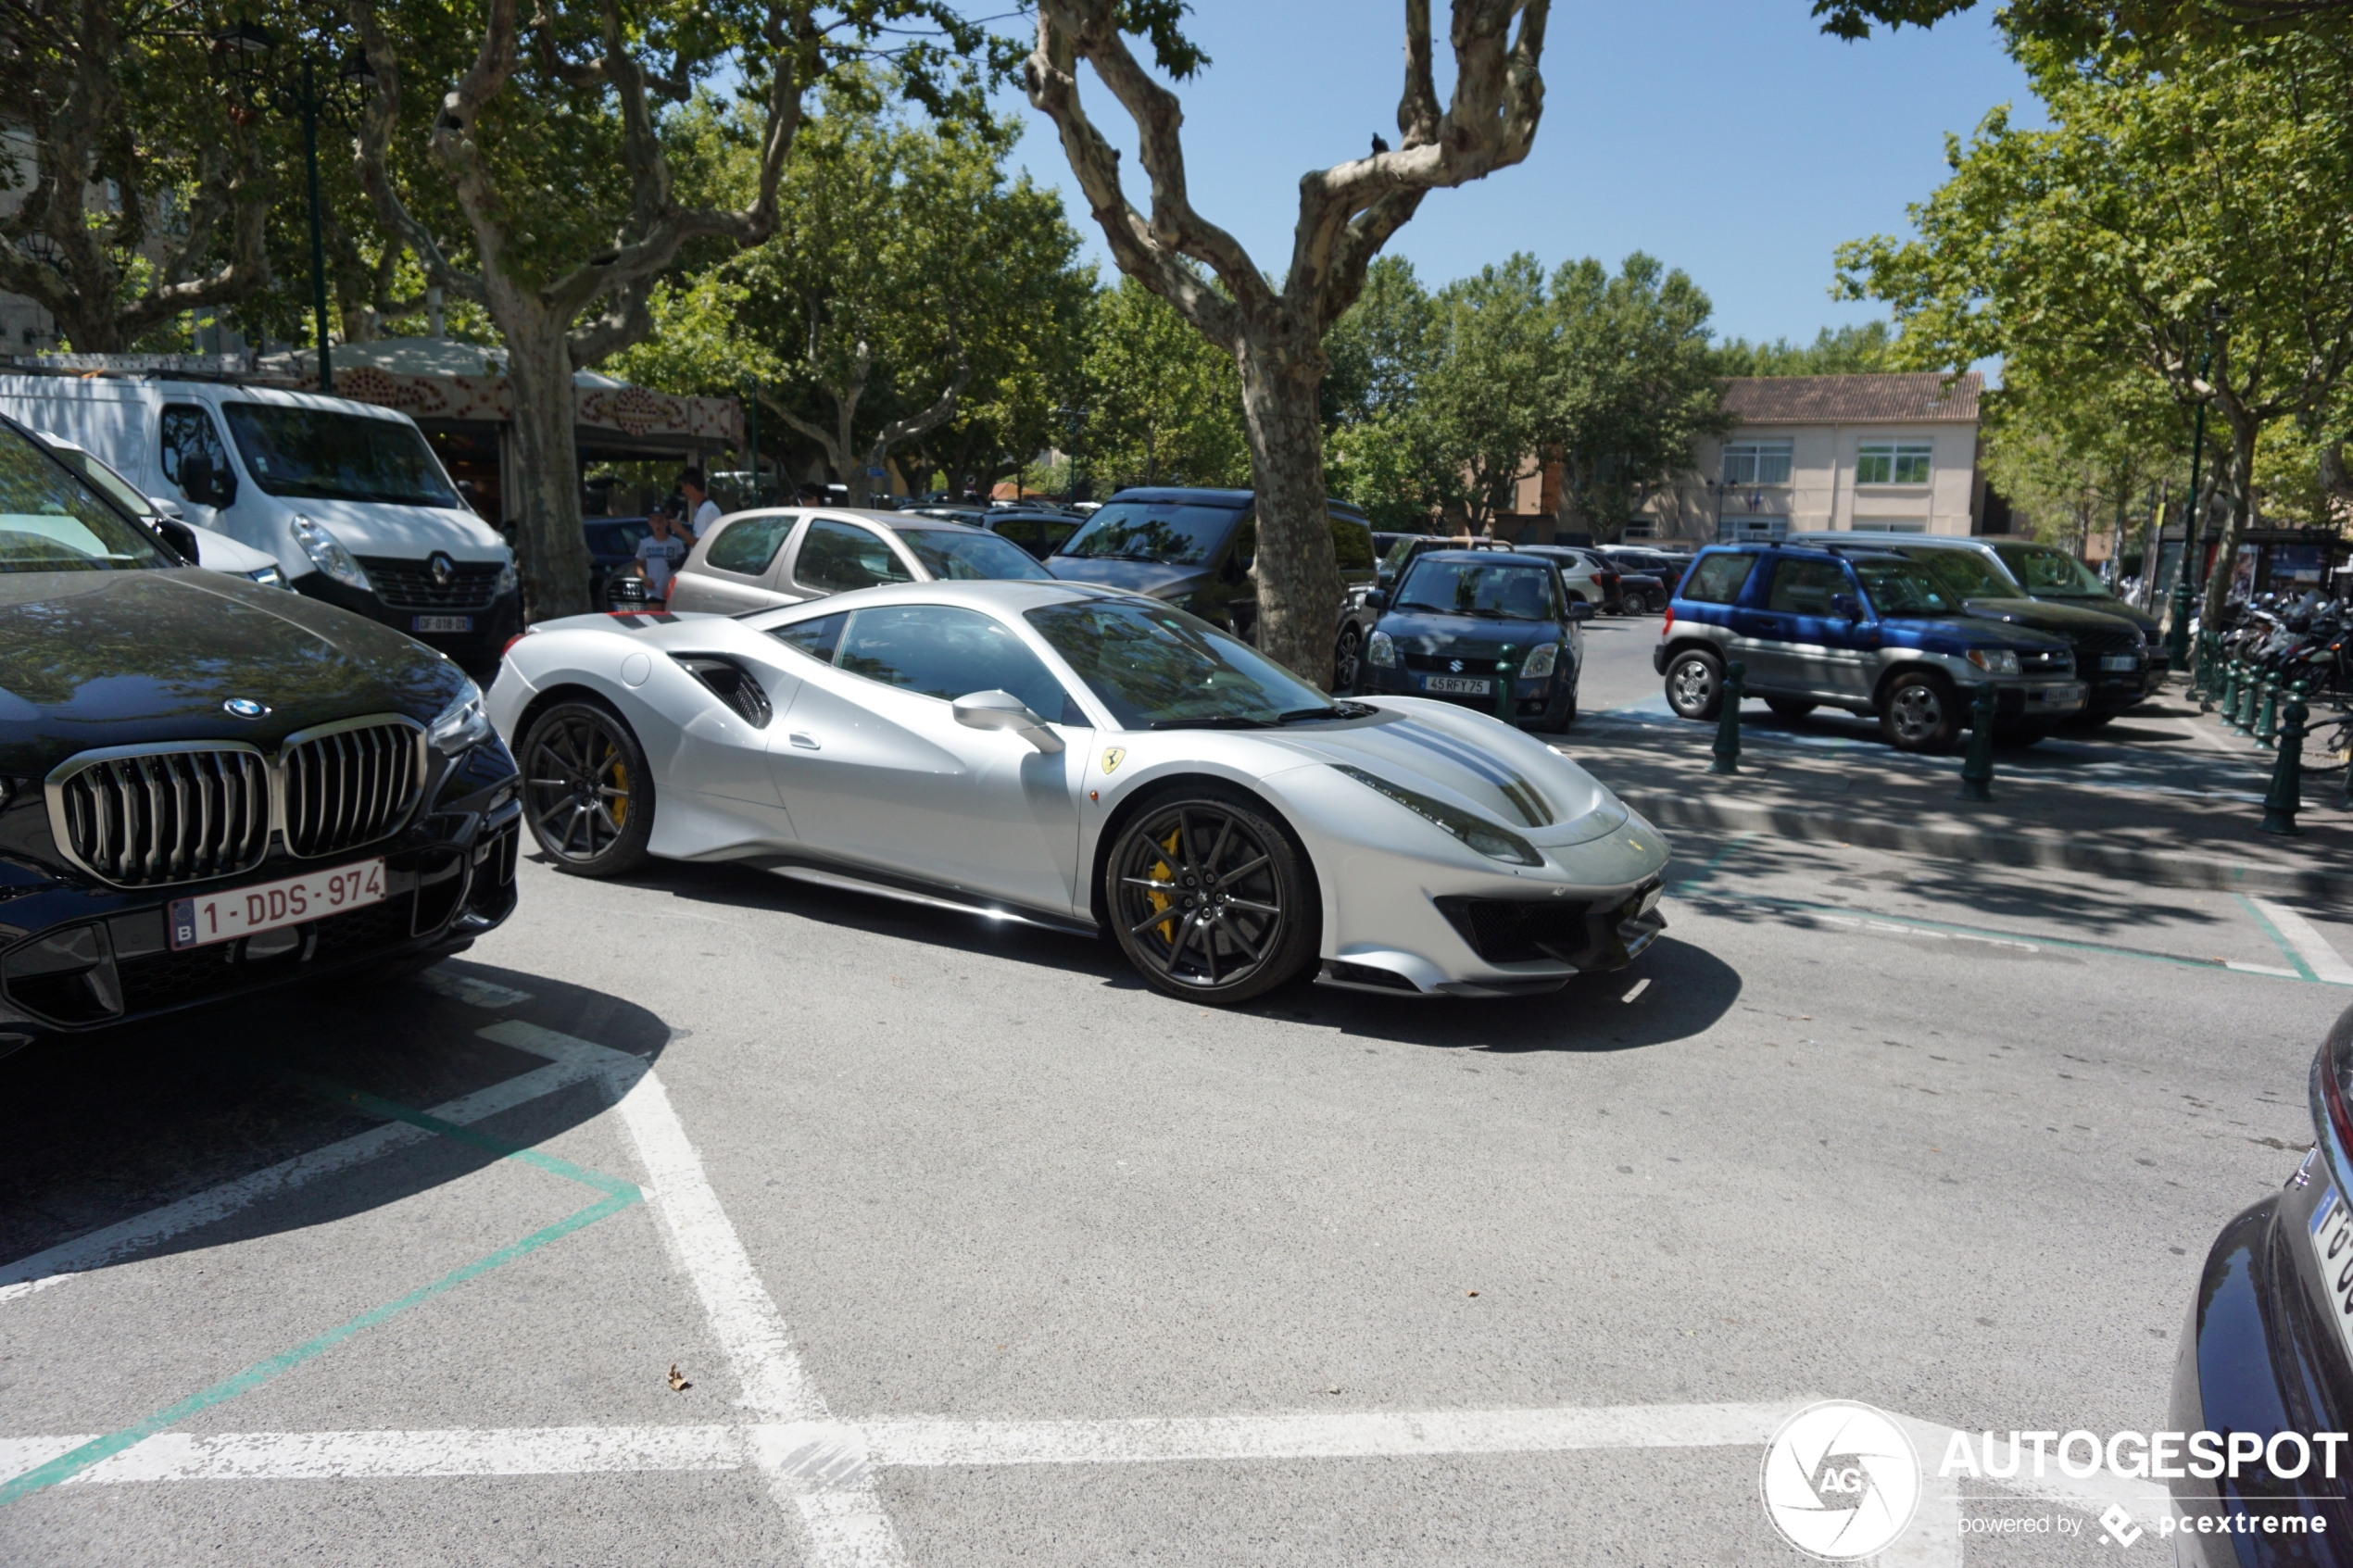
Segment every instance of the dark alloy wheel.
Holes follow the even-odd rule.
[[[1292,978],[1314,956],[1320,919],[1302,856],[1287,832],[1237,791],[1189,789],[1146,806],[1126,824],[1106,862],[1105,903],[1122,950],[1150,985],[1171,995],[1222,1006],[1252,998]]]
[[[653,784],[641,746],[620,715],[598,703],[575,701],[557,704],[534,719],[521,749],[525,784],[525,816],[535,839],[560,871],[583,876],[608,877],[630,871],[644,859],[654,811]]]
[[[1337,641],[1332,685],[1328,688],[1334,696],[1349,696],[1354,693],[1359,675],[1364,636],[1363,630],[1353,624],[1343,628]]]
[[[1717,719],[1721,710],[1724,667],[1721,659],[1711,651],[1692,649],[1678,654],[1668,666],[1666,680],[1667,696],[1673,710],[1683,719],[1705,721]]]

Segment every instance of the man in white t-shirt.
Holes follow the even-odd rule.
[[[683,524],[675,522],[669,512],[658,506],[648,516],[650,530],[635,551],[639,574],[647,581],[649,598],[666,603],[678,564],[690,553],[691,544],[683,534]]]
[[[683,470],[679,479],[679,487],[686,499],[686,517],[688,521],[683,524],[690,540],[698,541],[707,529],[722,516],[721,509],[708,495],[704,470],[696,465]]]

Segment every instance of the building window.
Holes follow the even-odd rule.
[[[1655,524],[1647,521],[1634,521],[1627,523],[1622,532],[1622,537],[1627,540],[1642,539],[1654,539],[1657,536]]]
[[[1793,442],[1783,440],[1730,442],[1724,445],[1722,481],[1726,485],[1788,484],[1792,468]]]
[[[1927,521],[1923,519],[1857,518],[1851,523],[1854,532],[1874,532],[1909,533],[1924,533],[1927,530]]]
[[[1865,443],[1858,449],[1856,481],[1856,484],[1927,484],[1931,479],[1931,443]]]

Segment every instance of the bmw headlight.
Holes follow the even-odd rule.
[[[435,719],[428,729],[428,738],[436,750],[453,757],[493,738],[495,732],[483,709],[483,694],[472,679],[466,679],[459,693]]]
[[[1366,659],[1375,667],[1392,669],[1398,664],[1396,650],[1392,638],[1386,633],[1375,631],[1366,644]]]
[[[287,581],[279,567],[273,563],[247,573],[249,579],[264,585],[284,588],[288,586]]]
[[[1547,643],[1531,648],[1520,671],[1521,677],[1527,679],[1550,677],[1554,671],[1559,650],[1558,645]]]
[[[2016,676],[2020,671],[2016,653],[2010,649],[1977,648],[1969,650],[1967,657],[1970,662],[1990,674],[1997,676]]]
[[[1545,862],[1534,847],[1512,832],[1482,818],[1394,784],[1353,766],[1336,765],[1338,771],[1410,810],[1478,852],[1491,859],[1526,866],[1541,866]]]
[[[369,591],[370,584],[364,571],[338,540],[327,529],[305,516],[297,515],[291,520],[290,528],[296,542],[317,569],[337,583],[359,591]]]

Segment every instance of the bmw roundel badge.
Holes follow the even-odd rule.
[[[233,716],[248,720],[255,720],[265,716],[270,710],[267,706],[252,699],[242,697],[233,697],[223,701],[222,709]]]

